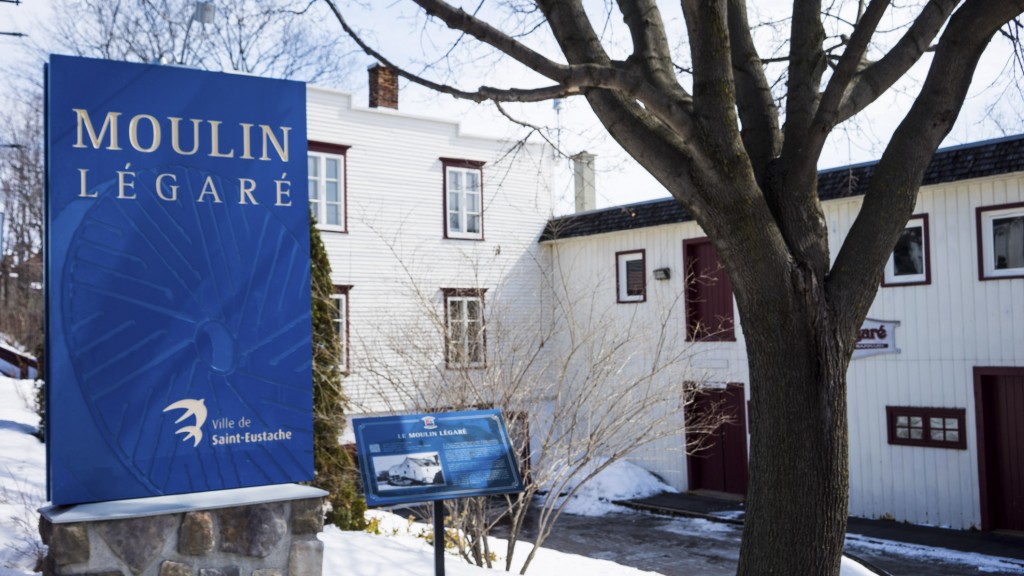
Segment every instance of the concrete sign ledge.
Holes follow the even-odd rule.
[[[82,504],[71,506],[48,506],[38,509],[41,515],[54,524],[86,522],[145,517],[248,505],[324,497],[329,493],[318,488],[293,484],[252,487],[177,495],[161,496]]]

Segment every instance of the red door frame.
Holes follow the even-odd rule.
[[[747,471],[747,436],[745,386],[741,383],[730,383],[721,389],[708,389],[711,391],[723,394],[726,400],[733,400],[726,405],[735,408],[735,421],[722,426],[716,434],[726,433],[733,440],[722,446],[723,485],[719,491],[745,496],[748,482]],[[702,460],[699,455],[690,454],[687,458],[687,467],[688,485],[690,490],[705,488],[714,490],[716,489],[697,485],[701,482],[698,473]],[[724,452],[732,447],[730,454]],[[704,450],[710,449],[713,445]]]
[[[981,517],[981,529],[987,532],[997,527],[992,526],[993,521],[990,515],[989,472],[992,463],[988,462],[988,457],[986,449],[986,424],[985,411],[987,407],[983,383],[985,377],[1011,376],[1024,378],[1024,368],[1018,367],[973,367],[977,448]]]

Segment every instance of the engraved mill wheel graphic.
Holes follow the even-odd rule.
[[[160,189],[165,198],[171,196],[170,184],[177,185],[174,201],[160,198],[153,187],[158,174],[144,170],[135,175],[134,199],[118,199],[116,180],[99,185],[72,239],[63,272],[64,339],[93,424],[111,439],[109,449],[138,482],[157,494],[240,486],[247,475],[271,484],[287,477],[288,470],[253,466],[251,451],[274,452],[280,467],[306,465],[279,442],[213,446],[211,422],[220,417],[249,418],[254,432],[282,427],[311,434],[308,418],[311,393],[295,393],[297,375],[308,374],[310,359],[309,309],[298,315],[288,303],[302,297],[300,277],[308,274],[308,238],[294,235],[279,220],[281,212],[266,204],[239,205],[238,182],[189,168],[165,167],[161,172],[174,174]],[[159,409],[185,399],[203,399],[209,414],[200,443],[175,432],[181,411],[161,413]],[[221,203],[208,194],[198,203],[203,186],[215,185]],[[277,416],[273,423],[260,420],[268,408]]]

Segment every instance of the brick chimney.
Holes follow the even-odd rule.
[[[368,68],[369,76],[369,106],[372,108],[384,107],[398,110],[398,77],[395,71],[380,64],[376,64]]]

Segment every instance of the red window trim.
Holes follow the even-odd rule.
[[[475,160],[440,157],[442,165],[442,238],[447,239],[477,242],[485,240],[484,180],[482,168],[487,162]],[[448,233],[447,186],[447,169],[450,167],[469,169],[475,169],[480,171],[480,233],[479,238],[450,237]]]
[[[636,249],[632,250],[620,251],[615,253],[616,303],[629,304],[641,303],[646,301],[646,290],[647,284],[646,271],[646,256],[645,249]],[[640,258],[643,268],[643,288],[639,298],[633,299],[623,299],[623,290],[622,282],[629,281],[625,278],[621,278],[620,269],[621,257],[640,253]]]
[[[342,203],[343,219],[340,230],[334,229],[329,229],[330,232],[341,233],[348,233],[347,221],[348,215],[348,205],[349,189],[347,179],[347,173],[348,165],[347,152],[352,146],[316,141],[307,141],[307,152],[330,154],[338,155],[345,158],[342,167]],[[320,222],[317,226],[321,226]]]
[[[488,288],[442,288],[443,299],[445,369],[466,369],[473,370],[487,368],[487,342],[486,319],[483,323],[485,327],[482,334],[482,347],[483,361],[477,365],[467,366],[453,365],[450,356],[450,331],[448,311],[448,300],[453,297],[474,298],[479,298],[481,306],[481,314],[486,309],[485,296]]]
[[[350,331],[350,292],[353,286],[342,284],[335,284],[333,293],[345,295],[344,303],[345,307],[344,314],[345,324],[344,328],[345,332],[345,368],[344,373],[351,373],[350,355],[351,348]]]
[[[482,169],[486,162],[476,160],[440,157],[443,167],[452,167],[469,168]]]
[[[996,205],[982,206],[976,207],[976,234],[978,273],[979,281],[991,281],[1018,278],[1024,278],[1024,273],[1011,275],[989,276],[985,276],[985,268],[982,224],[983,214],[987,212],[1009,209],[1020,208],[1024,208],[1024,202],[1018,202]]]
[[[928,213],[914,214],[908,219],[908,223],[912,220],[918,219],[922,220],[924,251],[923,260],[924,258],[925,276],[924,280],[909,282],[886,282],[886,276],[883,272],[881,287],[895,287],[910,286],[931,285],[931,264],[930,262],[931,244]]]
[[[351,146],[317,141],[308,141],[307,146],[308,152],[312,152],[327,153],[345,156],[347,155],[347,150],[351,148]]]
[[[910,407],[906,406],[886,406],[886,417],[888,441],[889,445],[897,445],[966,450],[966,410],[961,408]],[[930,436],[930,425],[929,418],[933,417],[946,418],[956,418],[958,423],[959,439],[955,442],[932,440]],[[921,417],[923,421],[922,439],[901,438],[897,437],[896,428],[896,416]]]

